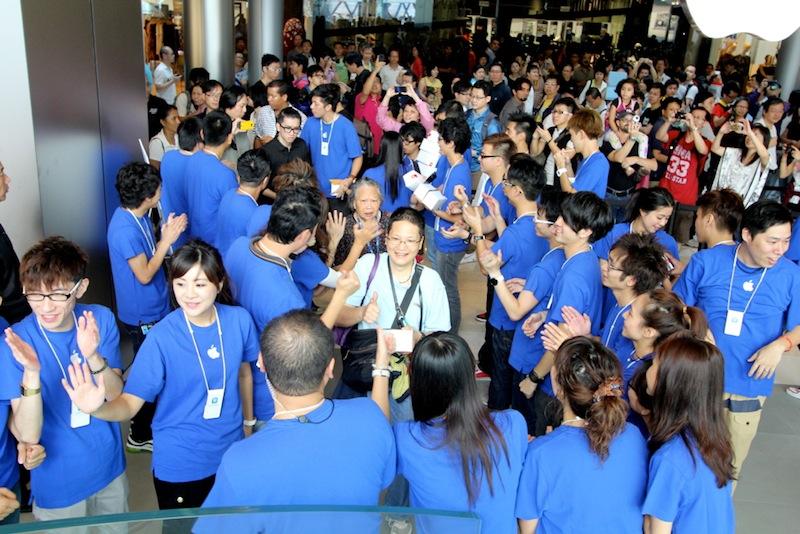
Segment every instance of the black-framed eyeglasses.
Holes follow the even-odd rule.
[[[76,291],[82,280],[82,278],[75,283],[75,285],[66,293],[61,292],[47,293],[24,293],[24,295],[29,302],[41,302],[48,298],[53,302],[65,302],[69,300]]]
[[[402,142],[404,144],[408,144],[421,143],[421,141],[418,141],[414,139],[403,139]]]
[[[301,127],[291,128],[286,126],[282,124],[279,124],[283,130],[287,132],[288,133],[297,133],[301,132],[302,128]]]
[[[478,154],[478,157],[482,159],[495,158],[500,157],[502,156],[496,155],[486,154],[481,152],[481,153]]]
[[[614,266],[609,259],[608,261],[607,259],[607,266],[609,271],[616,271],[623,272],[623,269],[619,267]]]
[[[503,187],[513,187],[517,185],[510,181],[506,179],[503,179],[502,182]]]

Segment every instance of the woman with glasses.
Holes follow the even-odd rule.
[[[223,154],[222,160],[230,162],[235,165],[241,155],[253,148],[253,142],[255,138],[255,133],[251,137],[250,132],[240,130],[240,125],[245,115],[248,104],[248,98],[246,92],[243,88],[236,86],[231,86],[222,93],[219,100],[219,108],[226,113],[233,123],[233,132],[234,136],[233,141]]]
[[[196,117],[203,119],[209,112],[219,110],[220,106],[220,99],[223,93],[224,89],[223,85],[218,80],[208,80],[202,84],[202,90],[204,97],[204,108]]]

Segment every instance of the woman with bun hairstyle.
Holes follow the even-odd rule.
[[[653,534],[714,532],[720,534],[733,533],[735,529],[732,487],[734,474],[732,445],[723,409],[723,385],[724,367],[723,356],[715,346],[688,333],[676,333],[659,346],[647,375],[647,390],[653,397],[649,446],[651,453],[647,494],[643,508],[646,534]]]
[[[520,480],[516,508],[520,531],[524,534],[556,532],[596,532],[599,525],[614,525],[617,532],[640,532],[642,527],[641,509],[647,482],[647,448],[641,433],[626,421],[628,405],[622,398],[622,381],[620,364],[616,357],[598,341],[585,337],[575,337],[563,343],[559,348],[550,374],[555,394],[563,409],[563,418],[560,426],[548,434],[532,441],[529,446]]]

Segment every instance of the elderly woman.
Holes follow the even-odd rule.
[[[331,232],[330,240],[330,248],[336,250],[333,264],[338,269],[351,270],[361,256],[368,253],[381,253],[386,251],[386,245],[384,237],[389,214],[384,214],[380,209],[383,199],[381,187],[376,181],[368,178],[362,178],[351,185],[350,204],[353,213],[345,217],[336,211],[328,217],[343,230],[339,232]]]

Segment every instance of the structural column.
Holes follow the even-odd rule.
[[[226,86],[233,84],[234,74],[233,58],[234,54],[233,27],[233,0],[184,0],[184,12],[185,16],[184,31],[184,42],[186,50],[186,63],[189,69],[197,67],[204,67],[209,71],[211,78],[219,81]]]
[[[793,90],[800,89],[800,29],[798,29],[786,39],[782,41],[777,57],[776,79],[781,83],[782,87],[781,95],[786,101]]]
[[[283,54],[283,45],[282,40],[284,19],[284,8],[282,0],[248,0],[248,50],[249,80],[253,83],[261,77],[261,56],[266,53],[270,53],[282,58]]]

